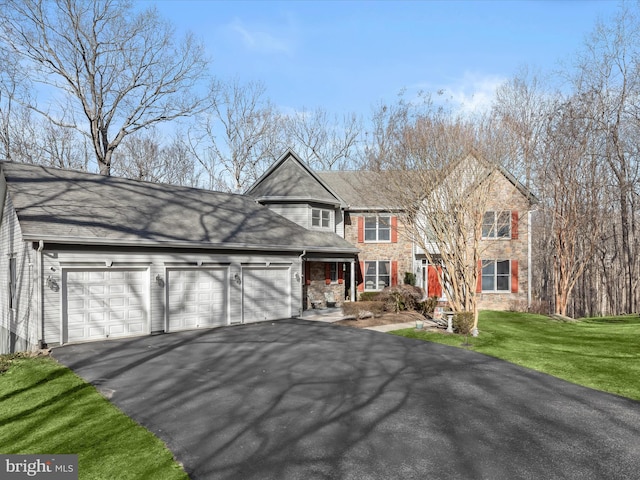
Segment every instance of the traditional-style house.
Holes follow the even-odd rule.
[[[384,199],[366,172],[314,172],[289,149],[243,196],[0,161],[0,353],[62,344],[261,321],[300,316],[307,309],[339,306],[345,301],[356,301],[362,292],[374,292],[415,279],[431,295],[442,296],[436,272],[402,222],[402,211]],[[483,254],[478,289],[481,308],[507,309],[514,303],[530,301],[530,215],[532,196],[501,169],[484,220]]]
[[[424,252],[412,236],[402,222],[401,207],[393,205],[393,200],[384,197],[384,189],[375,187],[381,177],[370,172],[356,171],[338,171],[314,172],[290,149],[262,175],[247,193],[274,211],[309,229],[335,232],[359,250],[358,263],[340,262],[336,259],[305,256],[305,289],[303,295],[306,308],[312,308],[318,299],[328,296],[356,300],[358,292],[379,291],[385,287],[397,285],[413,278],[418,286],[424,288],[427,294],[446,300],[438,278],[437,265],[430,265]],[[480,309],[507,309],[516,304],[525,304],[531,300],[530,282],[531,258],[530,212],[535,198],[505,170],[499,168],[495,170],[488,202],[489,210],[484,214],[483,236],[480,247],[483,257],[478,267],[481,272],[477,288]]]

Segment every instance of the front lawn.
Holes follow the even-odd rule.
[[[99,394],[94,387],[86,383],[67,368],[46,357],[32,358],[18,358],[0,363],[10,363],[5,373],[0,375],[0,454],[79,454],[79,479],[188,479],[187,475],[174,460],[171,453],[158,438],[126,416]]]
[[[510,312],[482,311],[480,315],[479,324],[480,335],[475,338],[469,337],[470,349],[561,378],[577,384],[635,399],[640,401],[640,319],[637,315],[620,317],[588,318],[571,324],[551,319],[545,316]],[[397,335],[461,347],[464,337],[436,332],[428,332],[405,329],[392,332]]]

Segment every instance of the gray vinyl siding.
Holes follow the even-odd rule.
[[[335,212],[335,233],[338,235],[343,238],[345,237],[344,222],[344,215],[342,210],[340,209],[336,209]]]
[[[310,229],[310,208],[308,204],[269,204],[268,206],[270,210],[305,228]]]
[[[30,245],[22,240],[22,235],[15,210],[4,186],[4,178],[0,189],[5,200],[0,227],[0,243],[4,247],[0,257],[0,353],[9,353],[36,349],[38,345],[37,299],[37,268],[34,259],[35,255]],[[14,308],[9,308],[9,266],[11,257],[16,258],[16,300]]]
[[[326,210],[330,210],[332,214],[330,230],[334,232],[344,239],[344,221],[342,209],[335,209],[330,207],[313,204],[271,204],[267,206],[274,212],[279,214],[305,228],[313,230],[321,230],[316,228],[312,227],[311,221],[312,209],[316,208]]]
[[[63,286],[62,281],[62,274],[57,253],[44,250],[42,254],[43,279],[42,284],[43,298],[44,336],[43,341],[48,344],[56,344],[60,343],[62,331],[62,303],[61,299]]]

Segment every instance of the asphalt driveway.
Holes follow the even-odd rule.
[[[584,388],[476,353],[382,333],[298,320],[285,321],[67,346],[54,349],[54,357],[100,388],[122,410],[164,440],[193,479],[488,479],[640,479],[640,403]]]

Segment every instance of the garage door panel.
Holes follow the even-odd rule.
[[[66,272],[66,316],[65,341],[70,342],[126,336],[145,333],[148,328],[148,315],[146,307],[146,298],[148,290],[148,273],[144,270],[72,270]]]
[[[91,326],[90,328],[89,326],[89,331],[88,338],[83,338],[83,340],[90,339],[100,339],[107,338],[107,332],[105,327]]]
[[[168,329],[172,331],[204,327],[227,325],[228,299],[228,273],[226,267],[217,269],[177,269],[168,271],[168,291],[169,313]]]
[[[109,336],[119,336],[124,334],[125,332],[124,326],[120,324],[121,325],[113,325],[109,326],[108,330]]]
[[[243,272],[243,319],[245,323],[285,318],[290,315],[290,304],[291,300],[289,276],[290,269],[286,267],[244,267]]]
[[[128,315],[128,320],[131,321],[142,321],[145,319],[146,315],[145,316],[145,311],[137,309],[138,310],[129,310]]]
[[[121,297],[117,298],[109,298],[108,303],[110,308],[121,308],[125,306],[125,299]]]

